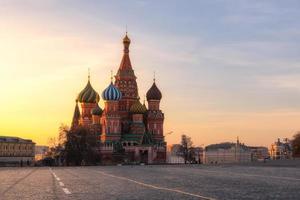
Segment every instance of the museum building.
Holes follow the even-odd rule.
[[[14,165],[19,166],[32,165],[34,160],[35,148],[35,143],[31,140],[19,138],[18,137],[0,136],[0,166],[10,166]]]

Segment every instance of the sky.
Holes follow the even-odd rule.
[[[194,0],[185,1],[173,0],[158,1],[134,0],[122,1],[80,0],[0,0],[0,135],[15,136],[32,139],[38,144],[47,144],[50,137],[56,137],[60,123],[70,124],[74,109],[76,96],[86,85],[89,67],[91,71],[91,83],[100,94],[110,82],[110,70],[117,71],[122,55],[122,42],[127,26],[128,34],[131,39],[130,54],[131,60],[137,79],[140,95],[145,94],[152,84],[154,70],[156,73],[156,81],[163,94],[161,107],[165,115],[165,132],[174,132],[165,136],[169,144],[178,143],[182,134],[190,135],[195,145],[205,145],[227,141],[235,142],[237,135],[244,144],[268,146],[278,138],[291,138],[300,128],[300,1],[296,0],[208,0],[204,1]],[[99,103],[103,108],[103,99]]]

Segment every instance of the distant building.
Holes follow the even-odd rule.
[[[267,147],[257,146],[252,146],[254,147],[249,147],[250,151],[251,149],[252,157],[252,161],[255,161],[264,160],[270,157],[269,151]]]
[[[240,143],[238,139],[236,143],[229,143],[229,142],[217,144],[213,144],[206,147],[203,155],[205,164],[211,164],[230,163],[242,163],[251,162],[251,151],[248,147],[243,144]]]
[[[30,140],[20,138],[16,137],[10,137],[0,136],[0,165],[22,165],[27,166],[25,165],[30,165],[33,163],[35,154],[35,143]]]
[[[47,146],[41,146],[37,145],[36,147],[35,145],[35,161],[37,161],[41,160],[45,158],[47,153],[48,153],[49,149],[49,147]]]
[[[193,154],[194,162],[197,163],[203,163],[203,153],[204,151],[202,147],[192,147],[191,150],[192,151],[194,155]]]
[[[290,141],[286,138],[281,142],[279,138],[278,139],[278,140],[272,144],[271,143],[270,151],[270,155],[271,159],[275,160],[280,159],[291,159],[292,157],[292,147]]]

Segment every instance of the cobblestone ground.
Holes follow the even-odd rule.
[[[201,166],[197,165],[187,166],[126,166],[70,167],[58,167],[50,168],[46,167],[38,168],[0,168],[0,199],[5,200],[26,199],[30,200],[35,199],[82,199],[88,200],[101,199],[197,199],[294,199],[300,199],[300,168],[296,167],[248,166]]]

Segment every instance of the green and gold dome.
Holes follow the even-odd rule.
[[[100,98],[99,94],[95,91],[91,85],[90,80],[88,80],[88,82],[86,86],[79,94],[77,98],[77,100],[81,103],[98,103],[100,99]]]
[[[141,104],[139,100],[137,100],[130,108],[130,112],[134,114],[143,114],[147,112],[147,110],[146,106]]]
[[[103,111],[98,104],[97,104],[95,108],[91,110],[91,114],[93,115],[100,116],[102,115]]]

